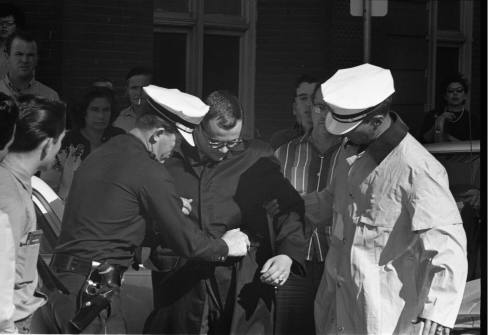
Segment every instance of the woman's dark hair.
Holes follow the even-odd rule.
[[[85,122],[86,112],[88,107],[93,100],[97,98],[103,98],[107,99],[110,104],[111,110],[111,114],[110,121],[108,126],[113,122],[116,116],[116,104],[114,92],[110,89],[106,87],[92,87],[85,93],[76,111],[74,120],[78,129],[81,129],[85,127]]]
[[[28,152],[36,149],[45,139],[50,138],[56,141],[65,129],[66,119],[66,106],[63,102],[50,100],[41,97],[30,95],[25,95],[18,97],[19,117],[16,123],[16,130],[13,142],[9,150],[13,152]]]
[[[11,3],[4,3],[0,4],[0,17],[4,17],[13,16],[16,26],[17,29],[25,29],[25,16],[23,11],[17,6]]]
[[[5,94],[0,92],[0,150],[4,150],[5,146],[10,140],[14,131],[16,122],[18,118],[18,108],[14,100],[10,97]]]
[[[460,83],[464,89],[464,92],[467,93],[469,88],[467,80],[463,77],[463,75],[459,73],[455,73],[446,77],[442,82],[441,85],[441,93],[442,95],[446,94],[447,89],[450,84],[453,83]]]

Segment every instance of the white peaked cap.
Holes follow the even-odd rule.
[[[202,120],[209,110],[209,106],[204,103],[198,97],[182,92],[177,89],[170,89],[161,87],[154,85],[150,85],[143,87],[146,96],[146,100],[155,112],[161,117],[173,123],[187,142],[194,147],[194,140],[192,134],[194,129]]]
[[[345,134],[352,130],[360,124],[366,116],[368,116],[375,106],[381,103],[395,92],[393,79],[390,70],[385,69],[367,63],[355,67],[338,70],[333,76],[321,85],[322,94],[325,101],[333,110],[333,113],[329,113],[326,118],[325,123],[327,129],[331,134],[341,135]]]

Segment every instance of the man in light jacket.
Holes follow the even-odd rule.
[[[331,217],[333,230],[323,276],[315,301],[315,318],[317,334],[448,334],[455,322],[462,298],[467,274],[466,239],[459,212],[449,189],[447,174],[443,166],[408,133],[408,129],[396,113],[390,111],[391,98],[395,91],[391,71],[368,64],[340,70],[321,86],[324,99],[333,110],[327,117],[326,126],[331,133],[345,136],[337,161],[332,182],[323,192],[305,195],[306,214],[312,221]]]

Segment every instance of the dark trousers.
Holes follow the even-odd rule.
[[[306,276],[303,277],[292,274],[284,285],[278,289],[276,297],[276,313],[275,334],[315,334],[314,311],[314,299],[323,273],[324,263],[315,261],[306,261]]]
[[[85,276],[71,272],[61,272],[56,275],[71,293],[66,295],[56,292],[52,293],[49,297],[47,304],[40,309],[41,317],[45,323],[54,327],[51,332],[56,333],[79,333],[77,329],[70,324],[78,309],[77,302],[77,296],[85,280]],[[81,333],[102,334],[106,333],[125,334],[126,330],[125,320],[122,313],[120,294],[118,291],[112,298],[111,309],[109,316],[106,309],[101,312],[99,316],[90,323]]]

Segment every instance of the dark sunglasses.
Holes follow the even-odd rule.
[[[464,89],[460,87],[453,89],[447,89],[447,93],[463,93],[464,91]]]
[[[208,139],[208,142],[209,146],[213,149],[220,149],[224,147],[229,148],[227,149],[232,149],[236,147],[242,143],[244,139],[238,138],[233,140],[227,141],[221,141],[210,139]]]

